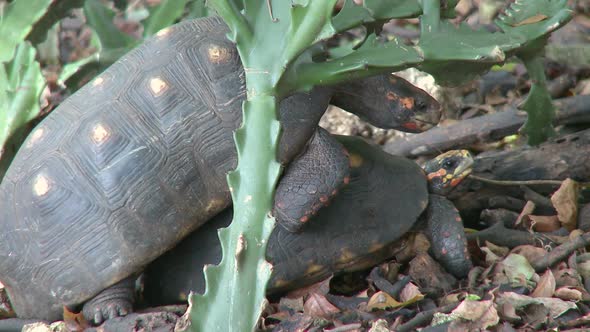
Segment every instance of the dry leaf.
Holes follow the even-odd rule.
[[[385,292],[379,291],[370,298],[367,306],[368,310],[384,310],[390,308],[396,308],[401,306],[402,304]]]
[[[557,297],[563,300],[568,300],[579,301],[583,299],[583,297],[582,292],[574,288],[568,287],[561,287],[555,291],[555,297]]]
[[[409,234],[403,237],[403,238],[400,242],[400,246],[399,250],[396,250],[395,257],[398,262],[406,262],[411,260],[419,254],[422,253],[427,253],[430,248],[430,243],[428,239],[425,234],[413,232],[409,232]]]
[[[532,214],[535,208],[535,203],[529,200],[525,205],[517,218],[514,224],[516,226],[520,225],[522,222],[524,217],[529,215]]]
[[[306,287],[300,288],[290,292],[285,296],[292,298],[304,297],[305,299],[309,295],[315,293],[322,294],[320,295],[325,295],[329,292],[330,282],[333,276],[332,275],[327,278],[321,281]]]
[[[27,324],[22,328],[22,332],[52,332],[48,324],[44,323],[33,323],[31,324]]]
[[[555,291],[556,285],[556,281],[552,272],[549,268],[541,277],[535,289],[530,296],[535,297],[551,297]]]
[[[304,312],[309,315],[315,317],[330,318],[334,314],[340,312],[340,310],[329,302],[324,296],[316,293],[312,293],[307,300],[304,305]]]
[[[410,301],[415,299],[419,296],[421,300],[424,296],[416,285],[412,283],[408,283],[402,290],[399,296],[400,300],[404,302]]]
[[[82,313],[77,313],[70,311],[65,305],[63,308],[63,318],[65,325],[69,331],[84,331],[85,329],[90,327],[89,323],[85,319]]]
[[[507,247],[499,246],[495,244],[488,241],[485,241],[485,247],[487,247],[498,256],[503,257],[507,256],[510,251],[511,250]]]
[[[562,227],[559,221],[558,216],[554,215],[555,216],[546,216],[532,215],[528,215],[524,220],[528,219],[528,223],[527,228],[539,232],[552,232],[557,230]]]
[[[530,245],[522,245],[516,247],[512,249],[511,253],[519,254],[527,259],[527,261],[531,262],[535,262],[537,261],[548,254],[548,252],[544,249]]]
[[[579,287],[583,287],[581,277],[576,270],[568,268],[563,268],[556,270],[554,268],[554,274],[556,281],[556,287],[559,288],[564,286]]]
[[[535,298],[511,292],[504,292],[496,296],[496,303],[499,305],[503,305],[506,303],[510,303],[514,308],[518,310],[532,304],[539,304],[543,305],[549,309],[552,318],[556,318],[563,314],[569,310],[577,310],[577,307],[575,303],[555,298]]]
[[[558,218],[564,227],[570,231],[575,229],[577,225],[577,201],[579,189],[579,186],[577,182],[569,178],[563,181],[559,189],[551,196],[551,200],[558,213]]]
[[[514,323],[521,321],[522,318],[516,312],[516,310],[512,304],[508,302],[507,302],[500,305],[498,306],[499,311],[499,315],[503,318],[501,319]]]
[[[390,331],[389,328],[389,323],[384,319],[378,319],[372,323],[369,332],[386,332]]]
[[[284,296],[280,298],[279,305],[279,309],[282,310],[289,309],[293,310],[297,312],[303,312],[304,308],[304,304],[303,297],[292,298]]]
[[[526,286],[528,282],[535,274],[535,272],[533,268],[525,257],[517,254],[511,253],[503,260],[497,264],[494,269],[494,273],[493,277],[494,283],[498,284],[507,283],[507,282],[524,286]]]
[[[494,253],[489,247],[481,247],[480,249],[485,255],[485,260],[486,266],[490,266],[495,263],[499,262],[502,258]]]
[[[496,325],[499,321],[498,313],[492,300],[476,301],[465,300],[454,310],[452,311],[451,315],[462,319],[471,322],[469,326],[470,330],[483,329]]]

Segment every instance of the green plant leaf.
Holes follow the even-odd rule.
[[[0,63],[8,61],[12,58],[17,47],[25,38],[29,33],[34,25],[46,12],[53,0],[32,0],[26,1],[18,0],[10,2],[6,7],[0,7]]]
[[[188,12],[187,17],[183,18],[186,19],[192,19],[196,18],[205,17],[209,15],[209,12],[206,5],[205,0],[190,0],[187,5],[187,10]]]
[[[395,39],[388,42],[380,42],[373,33],[358,49],[350,51],[343,56],[323,62],[298,61],[288,71],[285,76],[282,94],[287,94],[293,91],[310,89],[314,85],[327,85],[349,80],[366,77],[389,71],[398,71],[420,63],[424,60],[419,49],[401,44]]]
[[[173,24],[181,17],[188,0],[164,0],[159,5],[149,8],[149,16],[142,22],[144,27],[144,37],[151,36],[160,30]]]
[[[209,266],[205,268],[206,291],[202,296],[194,295],[190,296],[191,310],[191,330],[196,331],[252,331],[257,323],[264,302],[267,283],[271,273],[271,265],[265,259],[267,240],[274,226],[274,218],[267,217],[274,198],[274,190],[281,168],[280,164],[276,161],[275,153],[278,142],[280,127],[276,114],[277,108],[276,98],[270,96],[257,96],[244,103],[244,118],[242,127],[236,131],[234,136],[238,153],[238,168],[227,176],[234,203],[234,215],[232,223],[229,227],[219,231],[219,236],[222,246],[223,258],[218,266]]]
[[[96,32],[99,38],[102,52],[125,53],[136,45],[138,41],[121,31],[114,25],[113,20],[115,13],[100,2],[100,0],[86,0],[84,4],[84,14],[87,20],[88,25]]]
[[[40,110],[39,99],[42,91],[46,84],[39,65],[35,58],[36,52],[29,42],[21,42],[17,47],[15,55],[12,61],[4,64],[0,64],[0,109],[3,109],[0,113],[0,179],[2,178],[12,158],[26,135],[25,126],[32,120],[39,115]]]
[[[72,9],[82,7],[84,3],[84,0],[70,0],[68,1],[53,1],[45,13],[34,25],[32,29],[26,38],[27,40],[31,41],[33,45],[37,45],[45,40],[48,30],[55,26],[56,23],[69,14]]]
[[[533,145],[537,145],[545,141],[550,137],[554,136],[555,132],[552,123],[555,116],[555,108],[546,85],[546,81],[543,62],[541,56],[535,56],[535,57],[522,59],[526,67],[532,82],[531,88],[526,100],[519,108],[527,112],[527,118],[521,130],[528,138],[528,144]]]

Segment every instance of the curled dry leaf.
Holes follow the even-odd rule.
[[[79,331],[83,331],[90,326],[88,322],[85,319],[82,313],[77,313],[70,311],[65,305],[63,308],[63,313],[64,323],[67,328],[67,331],[73,331],[71,332]]]
[[[314,317],[330,318],[334,314],[340,312],[340,310],[329,302],[324,296],[316,293],[312,293],[307,300],[304,305],[304,312],[308,315]]]
[[[558,213],[558,218],[564,227],[570,231],[575,229],[577,225],[577,201],[579,189],[579,183],[569,178],[563,181],[559,189],[551,196],[551,200]]]
[[[386,332],[390,331],[389,329],[389,325],[386,319],[378,319],[372,323],[369,332]]]
[[[527,224],[527,228],[534,231],[539,232],[552,232],[557,230],[561,228],[561,224],[557,216],[546,216],[532,215],[528,215],[525,219]]]
[[[498,256],[494,251],[487,247],[482,247],[481,250],[485,255],[485,260],[486,266],[490,266],[495,263],[499,262],[502,258],[503,257]]]
[[[299,297],[293,298],[284,296],[280,298],[279,305],[280,310],[290,309],[297,312],[302,312],[304,309],[304,304],[303,297]]]
[[[529,215],[532,214],[536,206],[535,206],[534,202],[533,202],[529,200],[525,205],[517,218],[514,225],[517,226],[521,224],[522,224],[524,218]]]
[[[555,298],[535,298],[528,296],[522,295],[512,292],[504,292],[496,296],[496,304],[503,305],[506,303],[510,303],[515,309],[519,310],[531,304],[541,304],[548,308],[552,318],[556,318],[563,314],[569,310],[576,310],[577,308],[575,303]]]
[[[528,262],[536,262],[548,254],[548,253],[545,249],[537,247],[530,245],[522,245],[516,247],[512,249],[511,253],[517,254],[522,256],[526,258]]]
[[[306,297],[314,293],[325,295],[329,292],[330,286],[330,282],[333,276],[331,276],[321,281],[306,287],[294,290],[288,293],[287,296],[291,298]]]
[[[556,287],[558,288],[566,286],[577,287],[582,287],[582,282],[581,277],[576,270],[567,268],[562,268],[564,269],[554,270],[554,274],[556,281]]]
[[[476,330],[485,329],[497,325],[499,322],[499,317],[493,300],[477,301],[464,300],[455,310],[452,311],[451,315],[464,321],[469,322],[469,330]]]
[[[383,310],[393,308],[399,308],[411,305],[423,299],[424,295],[420,294],[419,292],[412,297],[403,302],[399,302],[392,297],[388,294],[380,291],[376,293],[370,298],[367,306],[368,310]]]
[[[499,315],[502,319],[512,323],[520,322],[522,318],[517,314],[515,309],[513,305],[508,302],[506,302],[501,305],[498,305],[498,309]]]
[[[510,283],[526,286],[536,273],[525,257],[517,254],[512,253],[495,266],[493,278],[495,283],[500,284],[509,282]]]
[[[499,246],[489,241],[485,241],[485,247],[489,248],[490,250],[498,256],[500,257],[504,257],[508,255],[510,251],[509,247]]]
[[[535,297],[551,297],[555,291],[556,285],[556,281],[552,272],[549,268],[541,277],[535,289],[530,296]]]
[[[16,317],[16,315],[12,307],[7,294],[6,291],[0,283],[0,319]]]
[[[581,291],[571,287],[561,287],[555,291],[555,296],[563,300],[579,301],[583,299],[583,295]]]
[[[402,302],[414,301],[423,299],[425,297],[424,296],[416,285],[412,283],[408,283],[402,290],[399,297]]]
[[[388,294],[384,292],[380,291],[372,296],[369,300],[367,307],[368,310],[384,310],[390,308],[394,308],[401,307],[402,303],[396,300]]]
[[[406,262],[411,260],[419,254],[427,253],[430,248],[430,243],[428,239],[424,234],[420,233],[410,232],[409,234],[403,237],[402,242],[401,240],[400,250],[396,251],[395,257],[398,262]]]

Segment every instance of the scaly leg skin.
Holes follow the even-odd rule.
[[[451,201],[440,195],[432,194],[429,197],[429,204],[426,211],[427,221],[427,233],[431,240],[431,250],[433,255],[440,264],[449,272],[459,278],[466,277],[473,265],[467,247],[467,242],[462,221],[459,213]]]
[[[291,232],[297,232],[324,206],[335,196],[339,188],[348,183],[350,171],[348,153],[344,147],[331,135],[320,127],[314,135],[303,153],[290,163],[277,187],[273,212],[278,224]]]
[[[135,281],[136,277],[134,276],[125,279],[114,285],[102,291],[93,298],[84,304],[82,312],[86,320],[98,325],[107,320],[113,318],[126,315],[132,311],[133,307],[134,299]]]

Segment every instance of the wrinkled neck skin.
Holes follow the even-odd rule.
[[[452,192],[456,187],[460,181],[458,182],[457,182],[455,186],[451,186],[450,184],[446,184],[446,185],[440,181],[440,178],[434,178],[428,180],[428,189],[431,194],[434,194],[442,196],[446,196]]]

